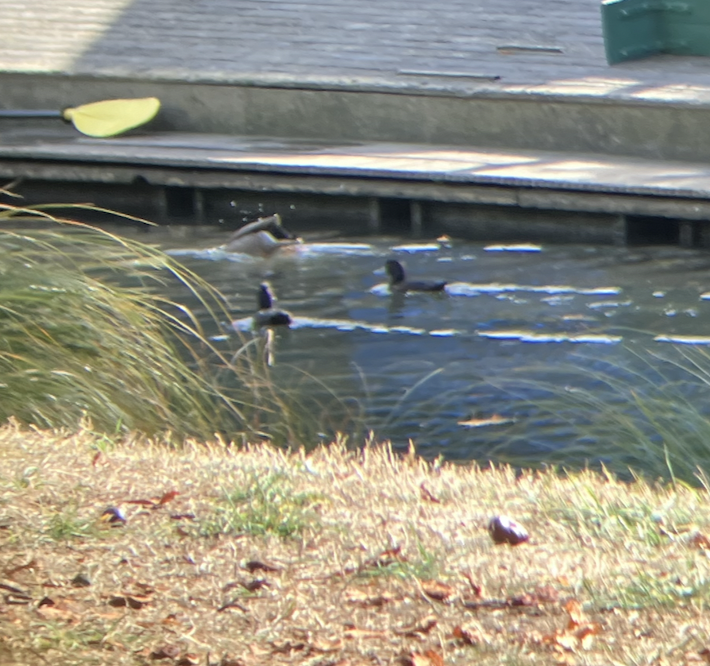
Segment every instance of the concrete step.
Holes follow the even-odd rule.
[[[696,246],[710,246],[710,164],[625,157],[588,153],[521,150],[406,143],[305,140],[195,133],[139,133],[114,139],[89,139],[60,124],[50,129],[0,132],[0,178],[23,180],[19,190],[30,202],[87,201],[159,221],[219,222],[236,225],[262,213],[279,212],[288,220],[345,220],[368,231],[381,230],[388,222],[409,226],[415,235],[438,229],[477,238],[622,243],[638,238]]]
[[[118,97],[158,96],[164,106],[152,127],[156,130],[244,135],[336,141],[378,141],[531,150],[579,152],[673,160],[710,161],[710,90],[685,87],[663,94],[663,89],[612,96],[605,81],[587,81],[507,90],[484,87],[408,85],[386,82],[375,85],[322,83],[324,87],[287,78],[268,85],[216,85],[208,83],[108,79],[87,77],[0,74],[4,108],[56,108]]]

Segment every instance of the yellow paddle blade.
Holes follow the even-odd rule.
[[[92,137],[111,137],[122,133],[146,123],[154,118],[160,108],[160,100],[154,97],[147,98],[119,99],[101,101],[66,109],[62,113],[64,119],[71,122],[79,132]]]

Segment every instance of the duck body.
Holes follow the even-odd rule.
[[[439,292],[443,291],[447,283],[445,280],[408,280],[403,267],[400,262],[391,259],[386,262],[385,267],[390,279],[390,291],[403,293],[408,291],[431,292]]]
[[[225,251],[264,257],[270,256],[279,249],[300,244],[301,240],[283,227],[281,218],[278,213],[270,216],[258,219],[236,230],[222,247]]]
[[[287,312],[273,307],[273,297],[269,283],[262,283],[257,294],[257,304],[258,310],[253,317],[254,325],[258,327],[273,326],[289,326],[292,322],[291,315]]]

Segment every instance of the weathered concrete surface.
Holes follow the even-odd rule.
[[[231,190],[356,197],[391,198],[411,201],[482,205],[514,208],[574,211],[611,215],[640,215],[692,220],[710,220],[710,164],[662,161],[594,154],[576,154],[533,151],[492,150],[483,148],[371,142],[357,143],[265,139],[218,135],[167,133],[143,134],[103,140],[80,137],[62,127],[40,133],[0,132],[0,177],[50,181],[115,184],[145,183],[155,186],[174,186],[207,190]]]
[[[2,107],[62,107],[115,96],[159,95],[165,104],[157,129],[364,141],[392,141],[604,153],[668,159],[710,160],[710,59],[664,56],[609,67],[605,62],[598,0],[360,0],[202,0],[194,2],[167,0],[36,0],[0,3],[0,86]]]

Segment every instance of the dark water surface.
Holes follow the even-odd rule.
[[[632,391],[644,392],[647,381],[680,381],[680,372],[655,357],[710,344],[710,253],[673,247],[621,248],[605,246],[499,246],[452,239],[449,245],[432,240],[376,236],[342,237],[303,233],[306,244],[297,252],[268,259],[255,259],[215,249],[227,235],[215,227],[163,227],[137,237],[165,248],[229,297],[236,327],[250,336],[249,318],[254,311],[257,285],[266,278],[272,283],[280,307],[291,312],[296,321],[290,330],[276,331],[274,375],[307,391],[302,372],[316,378],[341,398],[363,410],[367,426],[404,448],[411,439],[420,453],[431,457],[441,453],[450,459],[486,458],[493,453],[530,461],[584,439],[577,426],[538,405],[558,389],[561,394],[582,390],[607,400],[620,399],[600,377],[611,377]],[[410,276],[448,279],[447,294],[390,295],[382,265],[389,256],[403,261]],[[703,379],[678,389],[698,402],[698,410],[710,403],[710,394]],[[601,415],[591,408],[586,417],[591,425]]]

